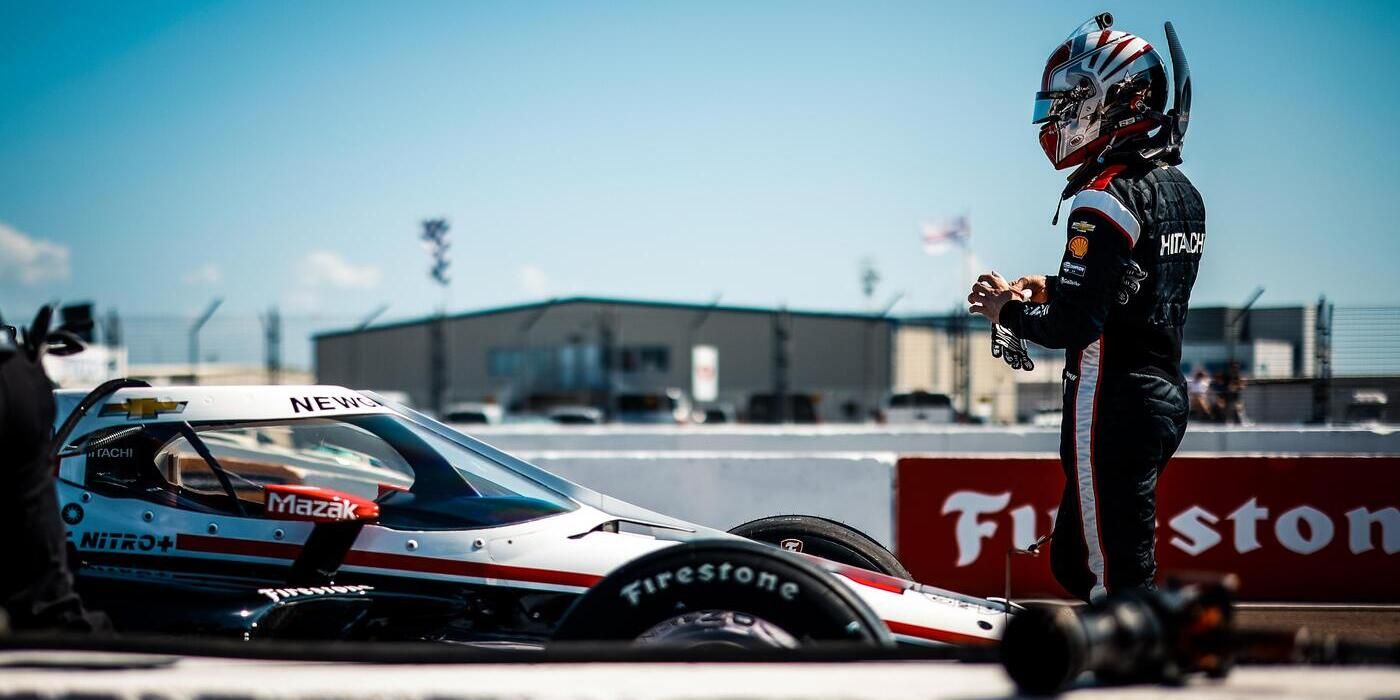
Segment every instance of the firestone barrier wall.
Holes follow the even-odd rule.
[[[1238,576],[1242,600],[1329,602],[1400,602],[1400,458],[1353,456],[1188,456],[1173,459],[1159,481],[1157,552],[1160,573],[1232,573]],[[1023,548],[1054,528],[1055,512],[1065,481],[1057,459],[1016,457],[903,457],[897,464],[896,535],[898,556],[919,580],[978,595],[1002,595],[1009,559],[1015,597],[1061,597],[1067,595],[1050,576],[1048,550],[1037,557],[1007,555],[1010,548]]]
[[[722,530],[752,518],[785,513],[817,514],[849,523],[893,548],[920,581],[982,595],[1002,595],[1007,550],[1049,531],[1064,479],[1053,456],[1059,434],[1053,429],[854,430],[849,427],[794,429],[609,428],[528,430],[512,427],[470,431],[475,435],[575,481],[622,499]],[[1229,571],[1240,575],[1245,600],[1400,602],[1400,433],[1382,429],[1293,429],[1193,430],[1162,481],[1158,549],[1163,571]],[[1049,575],[1047,556],[1013,558],[1013,593],[1018,597],[1063,596]]]

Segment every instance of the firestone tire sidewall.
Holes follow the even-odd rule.
[[[747,522],[730,529],[730,533],[757,541],[780,546],[787,540],[796,540],[802,543],[805,553],[899,578],[912,580],[912,576],[895,555],[868,535],[844,523],[816,516],[796,515],[778,515]]]
[[[894,641],[885,625],[861,599],[831,576],[794,556],[753,542],[714,541],[681,544],[647,555],[619,568],[583,595],[568,611],[554,634],[554,640],[633,640],[658,623],[688,611],[725,610],[749,614],[776,625],[803,642],[840,642],[892,646]]]

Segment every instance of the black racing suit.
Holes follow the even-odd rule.
[[[1044,304],[1011,301],[1001,310],[1000,323],[1023,339],[1050,348],[1065,348],[1064,403],[1060,453],[1066,481],[1052,539],[1052,569],[1061,586],[1084,600],[1099,599],[1111,591],[1153,586],[1155,572],[1156,480],[1183,438],[1189,408],[1185,381],[1180,368],[1183,331],[1189,301],[1205,242],[1204,207],[1200,194],[1177,168],[1135,159],[1106,166],[1075,194],[1068,221],[1067,244],[1058,275],[1049,279],[1050,300]],[[1140,287],[1131,295],[1128,277],[1136,271]]]
[[[0,533],[0,608],[6,612],[9,624],[14,630],[59,629],[78,631],[106,630],[108,623],[104,615],[86,612],[74,588],[73,579],[67,567],[65,531],[58,504],[52,466],[48,458],[55,413],[53,387],[32,347],[17,347],[6,338],[0,350]]]

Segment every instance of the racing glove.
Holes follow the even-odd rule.
[[[1117,295],[1117,304],[1126,305],[1132,296],[1140,290],[1141,284],[1148,277],[1148,273],[1134,260],[1129,260],[1122,279]]]
[[[1014,334],[1006,328],[998,324],[993,324],[991,339],[991,351],[994,358],[1001,358],[1014,370],[1032,371],[1035,365],[1029,356],[1025,341]]]

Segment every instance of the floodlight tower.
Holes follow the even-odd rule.
[[[445,218],[423,220],[420,237],[433,260],[428,277],[442,289],[442,298],[433,322],[430,327],[430,403],[440,417],[445,412],[448,383],[447,372],[447,353],[445,331],[446,301],[450,279],[448,272],[450,261],[447,255],[450,245],[448,234],[450,226]]]

